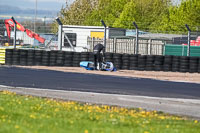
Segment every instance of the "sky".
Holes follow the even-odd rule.
[[[3,12],[3,11],[1,12],[1,7],[0,10],[0,19],[3,18],[7,18],[11,16],[5,16],[5,12],[7,12],[6,15],[10,15],[15,16],[17,15],[21,17],[28,17],[32,18],[35,13],[32,14],[32,16],[27,15],[28,11],[31,11],[28,9],[32,9],[35,10],[36,8],[36,1],[37,1],[37,10],[48,10],[48,13],[44,14],[37,14],[42,16],[39,17],[45,18],[43,17],[45,16],[49,17],[51,18],[56,17],[58,13],[61,9],[61,8],[66,6],[66,1],[69,4],[76,0],[72,0],[0,0],[0,5],[2,8],[2,6],[6,8],[2,9],[3,10],[7,10]],[[8,12],[14,9],[18,9],[16,8],[22,9],[24,11],[23,14],[17,14],[19,13],[14,14],[12,13],[16,11],[15,10],[12,12],[10,13]],[[176,3],[180,3],[181,0],[173,0],[175,4]],[[8,9],[9,7],[10,9],[10,10]],[[50,10],[50,14],[49,12]]]
[[[36,9],[42,10],[40,9],[45,10],[52,10],[59,11],[63,5],[64,7],[66,2],[66,1],[70,3],[71,2],[74,0],[37,0],[37,7],[39,7]],[[0,0],[0,5],[6,5],[18,7],[22,9],[35,9],[36,1],[36,0]]]
[[[48,10],[52,10],[59,11],[63,5],[64,7],[66,2],[67,1],[69,3],[73,2],[74,0],[37,0],[37,3],[38,9]],[[35,9],[35,6],[36,0],[0,0],[0,5],[6,5],[20,7],[18,8],[25,9],[29,8],[31,9]],[[181,1],[182,0],[174,0],[175,3],[177,3]]]

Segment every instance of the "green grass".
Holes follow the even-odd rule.
[[[101,105],[93,105],[76,103],[76,102],[56,100],[27,96],[20,96],[10,92],[6,91],[0,93],[0,132],[3,133],[200,133],[200,123],[196,120],[191,120],[175,116],[169,115],[155,111],[148,112],[141,109],[130,109],[111,106]]]

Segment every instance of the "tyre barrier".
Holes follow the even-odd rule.
[[[4,48],[0,48],[0,65],[3,64],[7,63],[6,62],[6,49]]]
[[[73,56],[73,62],[72,66],[75,67],[79,67],[81,65],[79,65],[81,61],[80,57],[81,59],[81,53],[79,52],[75,52]]]
[[[12,65],[13,55],[13,50],[11,49],[6,49],[5,53],[3,54],[4,55],[5,59],[5,64],[8,65]],[[1,56],[2,56],[2,54],[0,55]]]
[[[129,60],[130,56],[129,54],[123,54],[122,57],[122,69],[127,70],[129,69],[130,65],[130,58]]]
[[[197,57],[190,57],[189,60],[189,71],[190,73],[194,73],[198,72],[199,58]]]
[[[12,65],[20,65],[20,50],[18,49],[14,49],[13,52],[12,61]]]
[[[105,61],[108,62],[113,62],[113,53],[105,53]]]
[[[35,56],[35,51],[33,50],[28,50],[27,55],[27,65],[30,66],[34,66],[35,64],[35,58],[34,60]]]
[[[146,63],[147,55],[138,55],[138,70],[143,71],[144,71],[146,67]]]
[[[164,71],[169,72],[167,71],[172,71],[172,57],[174,56],[168,55],[166,56],[164,56],[163,70]]]
[[[42,66],[42,57],[43,51],[41,50],[36,50],[35,53],[34,61],[34,65],[38,66]]]
[[[132,70],[137,70],[138,68],[138,55],[137,54],[135,55],[131,54],[129,57],[129,64],[130,62],[129,69]]]
[[[172,59],[172,72],[179,72],[180,62],[180,56],[173,56]]]
[[[129,54],[109,53],[105,53],[105,61],[109,62],[113,62],[114,66],[118,69],[129,70],[152,71],[163,71],[170,72],[168,71],[177,72],[181,72],[200,73],[200,57],[195,57],[177,56],[165,55],[167,56],[155,55],[141,55]],[[0,63],[3,64],[10,65],[35,66],[33,65],[42,66],[58,66],[75,67],[79,67],[79,63],[82,61],[94,61],[94,54],[91,52],[75,52],[59,51],[53,50],[55,51],[35,50],[13,49],[3,49],[5,50],[0,49]]]
[[[200,72],[200,58],[198,58],[198,65],[197,70],[199,74]]]
[[[73,62],[73,56],[74,52],[65,52],[64,55],[64,66],[68,67],[72,67],[73,65],[72,66]]]
[[[28,51],[26,50],[21,49],[19,52],[20,57],[19,60],[19,64],[23,66],[26,66],[27,64],[27,55]]]
[[[89,52],[89,59],[87,60],[91,61],[94,61],[94,56],[93,52]]]
[[[57,52],[59,51],[51,51],[49,57],[49,66],[56,66]]]
[[[49,66],[50,60],[50,51],[43,51],[42,54],[42,61],[41,65],[44,66]]]
[[[154,69],[156,71],[163,71],[164,57],[165,56],[159,55],[157,56],[155,56]]]
[[[181,56],[180,59],[180,67],[179,71],[182,72],[188,72],[189,70],[189,57],[185,56]]]
[[[153,71],[154,69],[155,63],[154,65],[155,60],[155,56],[153,55],[147,55],[146,62],[146,69],[145,70],[149,71]]]
[[[80,60],[83,61],[88,61],[89,59],[89,53],[87,52],[81,52],[80,55]]]
[[[65,52],[63,51],[59,51],[57,52],[56,61],[56,66],[63,66],[64,64]]]
[[[121,69],[122,67],[122,54],[116,53],[114,53],[113,56],[113,63],[116,68],[117,69]]]

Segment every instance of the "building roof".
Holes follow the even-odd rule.
[[[88,26],[74,25],[63,25],[63,28],[73,28],[86,29],[104,29],[104,27],[102,26]],[[126,29],[121,28],[107,27],[107,29],[113,29],[126,30]]]

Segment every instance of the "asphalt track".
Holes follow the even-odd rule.
[[[154,97],[177,98],[200,99],[200,84],[193,83],[175,82],[164,81],[148,79],[136,78],[130,78],[113,76],[109,76],[90,74],[73,73],[56,71],[48,70],[42,70],[28,69],[13,67],[0,67],[0,85],[11,86],[16,87],[39,88],[47,89],[62,90],[72,91],[91,92],[103,93],[112,94],[135,95],[148,96]]]

